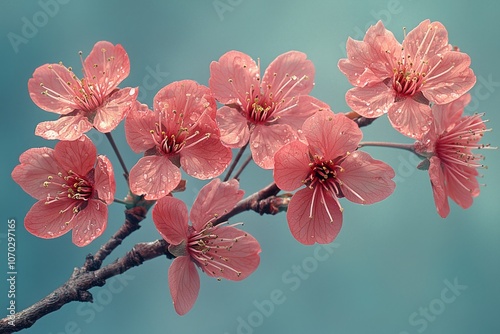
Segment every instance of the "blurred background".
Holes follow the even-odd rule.
[[[487,168],[480,182],[486,184],[470,209],[464,210],[453,203],[448,219],[441,219],[435,210],[428,174],[413,168],[418,162],[409,152],[386,149],[366,148],[374,157],[390,163],[396,171],[397,188],[393,196],[380,203],[364,207],[344,201],[344,226],[334,244],[325,247],[300,245],[290,234],[284,214],[262,217],[255,213],[244,213],[232,221],[245,221],[244,228],[256,237],[262,245],[261,265],[253,275],[241,282],[216,281],[201,274],[201,290],[194,308],[185,316],[179,317],[173,309],[167,283],[168,259],[157,258],[108,281],[104,287],[92,289],[94,304],[72,303],[40,320],[24,333],[72,334],[87,333],[324,333],[354,334],[359,333],[405,334],[422,333],[499,333],[500,286],[499,159],[499,150],[485,151]],[[79,248],[72,244],[70,234],[54,240],[43,240],[30,235],[23,227],[24,216],[34,202],[9,176],[21,153],[30,148],[56,145],[34,135],[34,127],[41,121],[55,119],[55,115],[39,109],[29,98],[27,83],[35,68],[43,64],[62,61],[80,75],[79,50],[86,56],[97,41],[106,40],[123,45],[130,57],[131,73],[120,86],[139,86],[141,101],[151,106],[154,95],[162,86],[177,80],[192,79],[207,86],[210,63],[229,50],[240,50],[261,61],[262,71],[279,54],[291,50],[305,51],[316,67],[315,87],[312,95],[327,102],[334,111],[348,111],[343,95],[351,86],[337,68],[338,59],[345,57],[346,38],[362,39],[367,28],[379,19],[402,41],[404,26],[409,31],[425,19],[442,22],[448,30],[450,42],[471,56],[473,69],[478,78],[467,113],[484,112],[493,131],[485,135],[484,142],[499,146],[500,68],[498,64],[500,7],[492,2],[408,0],[356,1],[271,1],[259,0],[159,1],[1,0],[0,5],[0,60],[2,110],[0,200],[1,221],[0,242],[0,319],[7,315],[7,220],[16,220],[16,305],[18,311],[31,305],[65,282],[74,268],[82,265],[86,254],[95,252],[123,223],[123,206],[114,203],[110,208],[110,221],[104,234],[87,247]],[[127,252],[135,243],[160,239],[149,216],[136,232],[108,258],[108,263]],[[381,118],[364,130],[364,140],[410,142],[390,127],[386,118]],[[262,170],[251,164],[242,176],[241,185],[248,195],[273,181],[271,172]],[[118,186],[116,197],[123,198],[127,191],[119,165],[104,135],[90,132],[99,153],[108,155],[114,164]],[[139,157],[127,147],[122,124],[113,134],[130,169]],[[204,182],[188,178],[188,189],[179,196],[190,206]]]

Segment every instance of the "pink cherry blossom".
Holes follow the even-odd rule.
[[[242,280],[250,275],[258,267],[260,260],[259,254],[261,250],[260,246],[256,239],[249,234],[231,225],[213,224],[216,219],[233,208],[243,195],[243,191],[238,189],[239,183],[234,179],[228,182],[222,182],[218,179],[214,179],[201,189],[194,203],[188,220],[188,211],[186,206],[181,200],[168,196],[159,200],[153,210],[153,220],[161,236],[170,244],[169,250],[175,257],[168,273],[169,286],[176,312],[181,315],[186,314],[193,306],[197,298],[200,286],[200,281],[196,265],[208,276],[236,281]],[[190,218],[192,225],[187,225]]]
[[[482,155],[474,154],[471,150],[486,148],[490,146],[478,143],[487,130],[481,114],[477,114],[470,116],[463,116],[463,110],[470,100],[471,95],[467,94],[448,104],[431,106],[434,117],[434,122],[429,132],[419,141],[415,145],[416,152],[428,158],[420,165],[428,168],[434,198],[437,210],[440,216],[444,218],[448,216],[450,209],[448,201],[448,196],[461,207],[465,209],[469,208],[473,202],[473,198],[478,196],[480,192],[479,184],[477,178],[479,174],[477,169],[483,167],[480,161],[484,159]]]
[[[302,130],[308,144],[296,140],[282,147],[275,155],[274,179],[279,188],[286,191],[291,191],[301,188],[293,195],[288,207],[287,218],[292,235],[302,244],[331,243],[341,230],[343,209],[338,199],[344,197],[355,203],[370,204],[383,200],[393,192],[396,184],[391,180],[395,175],[393,169],[383,162],[372,158],[369,154],[357,150],[362,134],[356,123],[342,114],[335,114],[325,110],[317,113],[304,122]]]
[[[476,78],[470,66],[470,59],[467,54],[456,51],[449,45],[447,31],[441,23],[425,20],[407,35],[401,45],[392,33],[386,29],[381,21],[368,29],[363,41],[357,41],[349,38],[347,42],[347,58],[339,60],[338,67],[355,87],[346,92],[346,101],[351,108],[364,117],[375,118],[387,113],[390,121],[395,129],[405,135],[416,138],[428,131],[432,118],[429,102],[436,104],[445,104],[457,99],[465,93],[475,84]]]
[[[130,112],[125,122],[126,139],[134,152],[145,152],[145,156],[139,160],[130,172],[129,180],[130,190],[137,195],[145,195],[145,199],[152,200],[165,196],[177,187],[181,179],[181,166],[187,174],[199,179],[207,179],[215,177],[221,174],[230,162],[232,157],[231,149],[221,143],[219,130],[215,121],[216,103],[208,88],[191,80],[185,80],[168,84],[158,92],[154,98],[154,111],[149,110],[146,105],[142,105]]]
[[[12,178],[30,195],[38,200],[27,214],[24,221],[26,229],[32,234],[41,238],[56,238],[72,230],[72,239],[74,244],[81,247],[85,246],[101,235],[106,227],[108,215],[107,205],[114,201],[115,183],[113,169],[111,164],[107,157],[101,155],[97,156],[95,146],[85,135],[74,141],[62,141],[57,143],[54,149],[45,147],[29,149],[20,156],[20,164],[15,167],[12,173]]]
[[[216,99],[221,103],[225,105],[218,110],[217,121],[221,129],[221,141],[230,148],[239,148],[249,143],[253,159],[261,168],[272,169],[274,162],[273,157],[275,152],[285,144],[297,138],[297,132],[305,120],[315,112],[307,98],[299,100],[299,96],[306,96],[312,90],[315,72],[312,62],[306,59],[306,55],[296,51],[291,51],[278,56],[267,68],[261,81],[260,72],[260,64],[256,64],[250,56],[238,51],[230,51],[225,54],[216,62],[211,62],[209,85]]]
[[[74,74],[71,67],[66,67],[61,64],[46,64],[37,68],[28,83],[29,94],[34,103],[42,109],[61,115],[58,120],[42,122],[36,127],[35,134],[46,139],[73,140],[77,139],[93,127],[103,133],[109,132],[115,128],[135,105],[138,89],[129,87],[121,89],[116,88],[128,75],[130,70],[129,58],[123,47],[119,44],[115,45],[105,41],[96,43],[88,57],[82,62],[84,78],[80,79]]]

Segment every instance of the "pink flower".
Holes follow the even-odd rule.
[[[145,156],[139,160],[131,170],[129,178],[130,190],[137,195],[145,195],[145,199],[152,200],[165,196],[175,189],[181,179],[180,165],[187,174],[199,179],[208,179],[220,175],[232,159],[231,149],[221,144],[219,130],[215,121],[216,103],[207,87],[198,84],[191,80],[185,80],[168,84],[158,92],[154,98],[154,111],[149,110],[146,105],[141,105],[130,113],[125,122],[126,139],[134,152],[145,152]]]
[[[135,106],[135,101],[138,94],[138,88],[130,88],[118,89],[117,85],[128,76],[130,69],[129,57],[121,45],[114,45],[104,40],[95,44],[90,54],[82,63],[84,77],[79,80],[73,72],[71,67],[67,68],[61,64],[46,64],[37,68],[28,83],[28,87],[30,95],[35,104],[44,110],[62,115],[57,121],[48,121],[40,123],[36,128],[35,134],[46,139],[73,140],[77,139],[93,127],[103,133],[111,132],[123,119],[129,110]]]
[[[401,45],[390,31],[386,30],[381,21],[368,29],[363,41],[348,39],[347,44],[348,59],[341,59],[337,65],[355,87],[349,90],[346,95],[346,101],[351,108],[364,117],[375,118],[387,113],[390,121],[395,129],[405,135],[416,138],[428,131],[432,118],[429,102],[437,104],[445,104],[455,100],[465,93],[475,84],[476,78],[470,67],[470,59],[468,55],[454,50],[448,43],[447,31],[441,23],[425,20],[407,35]]]
[[[106,227],[108,214],[107,205],[114,201],[115,183],[112,166],[107,157],[96,154],[96,149],[92,142],[85,135],[74,141],[62,141],[57,143],[54,149],[45,147],[29,149],[20,156],[20,164],[15,167],[12,173],[12,178],[30,195],[39,200],[32,207],[25,217],[25,227],[30,233],[41,238],[56,238],[72,230],[72,239],[74,244],[81,247],[85,246],[101,235]]]
[[[344,197],[353,202],[361,204],[370,204],[383,200],[393,192],[396,184],[391,180],[395,175],[393,169],[383,162],[372,158],[369,154],[356,150],[363,134],[355,123],[342,114],[333,114],[328,111],[320,111],[305,121],[302,129],[308,145],[298,140],[287,144],[275,154],[274,180],[279,188],[286,191],[293,191],[303,185],[307,186],[294,193],[288,207],[287,218],[292,235],[300,242],[307,245],[315,243],[329,243],[333,241],[341,229],[343,209],[339,201],[339,197]]]
[[[306,54],[294,51],[288,52],[277,57],[269,66],[260,81],[260,65],[256,64],[248,55],[237,51],[230,51],[223,55],[218,62],[211,62],[209,85],[216,99],[225,106],[219,109],[217,115],[217,121],[221,129],[221,141],[230,148],[239,148],[250,142],[250,147],[253,159],[261,168],[272,169],[274,162],[273,157],[275,152],[285,144],[297,138],[297,132],[305,120],[314,113],[315,109],[311,109],[308,98],[299,99],[299,95],[307,95],[313,89],[314,67],[311,61],[306,59]]]
[[[169,286],[176,312],[181,315],[186,314],[192,307],[197,298],[200,286],[200,281],[196,265],[209,276],[236,281],[242,280],[251,274],[258,267],[260,260],[259,254],[261,250],[260,246],[256,239],[247,233],[232,226],[217,225],[213,224],[216,219],[233,208],[243,195],[243,191],[238,189],[238,182],[234,179],[228,182],[222,182],[218,179],[214,179],[201,189],[193,205],[189,218],[193,226],[188,226],[188,211],[186,206],[181,200],[168,196],[159,200],[153,210],[153,220],[162,237],[170,244],[169,249],[170,253],[176,256],[171,265],[168,274]]]
[[[473,198],[478,196],[480,192],[478,180],[478,168],[484,167],[480,162],[484,156],[472,153],[472,149],[482,149],[490,146],[478,143],[487,130],[480,114],[469,116],[462,116],[463,110],[470,100],[470,95],[466,94],[460,98],[446,105],[433,105],[432,110],[434,117],[434,122],[429,132],[419,141],[415,145],[416,152],[428,158],[419,167],[428,168],[434,199],[439,215],[444,218],[448,216],[450,209],[448,201],[448,196],[465,210],[473,204]]]

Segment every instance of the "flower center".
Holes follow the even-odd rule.
[[[210,137],[210,132],[200,136],[200,132],[191,130],[195,127],[195,124],[191,125],[188,127],[184,125],[184,113],[178,113],[174,110],[172,113],[172,118],[165,122],[169,125],[165,126],[163,122],[164,116],[164,112],[159,112],[159,119],[157,123],[155,123],[155,129],[150,130],[151,135],[158,151],[166,155],[174,155],[180,152],[184,148],[191,147]]]
[[[60,171],[57,175],[58,180],[51,175],[48,176],[46,181],[43,182],[43,186],[47,188],[52,185],[60,186],[60,189],[53,198],[49,193],[47,199],[49,201],[54,200],[58,200],[62,198],[70,198],[70,199],[86,201],[92,196],[93,190],[92,184],[87,180],[78,175],[70,170],[65,177]]]
[[[302,181],[309,187],[314,188],[319,185],[334,195],[338,197],[342,197],[342,193],[340,187],[339,188],[340,183],[336,175],[344,169],[338,164],[340,161],[327,160],[323,160],[323,158],[318,155],[313,155],[311,164],[309,162],[310,171],[306,179]]]
[[[473,153],[471,149],[482,149],[489,148],[490,144],[480,144],[478,143],[488,129],[484,125],[480,114],[464,117],[457,123],[453,129],[448,132],[443,133],[436,142],[435,147],[435,154],[439,157],[441,161],[448,165],[450,168],[460,166],[476,168],[486,167],[478,162],[484,159],[483,155]]]
[[[54,189],[55,193],[48,193],[45,204],[50,204],[62,200],[69,201],[67,207],[59,212],[61,214],[71,209],[73,213],[73,217],[80,211],[86,207],[89,199],[93,198],[93,183],[70,170],[65,176],[60,172],[55,176],[49,175],[42,185],[46,188]]]
[[[170,134],[165,129],[164,131],[161,123],[155,123],[155,129],[150,131],[154,141],[159,151],[167,155],[171,154],[175,154],[182,150],[182,148],[186,146],[186,141],[188,138],[188,128],[179,127],[176,133]]]
[[[40,83],[40,85],[43,89],[42,94],[59,101],[63,101],[72,106],[76,110],[81,110],[87,112],[94,112],[103,102],[103,94],[96,90],[96,86],[85,78],[79,79],[73,73],[72,75],[78,85],[73,85],[73,83],[69,81],[65,82],[53,68],[51,64],[49,67],[54,73],[60,82],[66,94],[64,95],[45,85],[44,83]],[[71,66],[67,71],[72,72]]]
[[[259,98],[254,98],[254,102],[251,106],[249,116],[250,120],[254,123],[264,123],[271,119],[272,117],[273,112],[275,108],[275,104],[273,101],[270,105],[265,101],[261,101],[259,104]]]
[[[392,83],[393,88],[396,92],[399,97],[405,97],[412,96],[418,93],[421,89],[425,81],[426,73],[423,69],[415,69],[411,60],[408,58],[406,62],[404,58],[403,61],[398,61],[398,67],[393,69],[394,73]]]
[[[201,231],[193,233],[189,238],[188,243],[189,252],[193,260],[206,272],[211,276],[217,276],[218,273],[222,273],[228,270],[234,273],[235,277],[238,277],[242,274],[232,266],[232,258],[220,254],[226,254],[231,251],[233,245],[241,239],[246,237],[247,235],[244,231],[240,231],[242,234],[231,238],[226,238],[222,237],[217,234],[218,225],[214,226],[210,221]]]

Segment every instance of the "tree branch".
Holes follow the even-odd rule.
[[[141,206],[140,206],[125,210],[125,222],[115,234],[98,250],[93,257],[90,253],[87,257],[84,266],[87,271],[92,271],[100,268],[103,261],[115,248],[119,246],[126,237],[140,228],[139,222],[146,218],[147,209]]]
[[[145,261],[149,260],[168,253],[167,246],[169,245],[163,240],[157,240],[152,242],[136,244],[127,254],[113,263],[94,271],[87,271],[85,267],[75,269],[68,281],[41,300],[24,310],[15,315],[14,326],[10,325],[8,317],[0,320],[0,333],[12,333],[32,326],[37,320],[46,315],[59,309],[64,305],[72,301],[93,302],[92,294],[88,290],[93,287],[99,286],[103,286],[109,278],[122,273],[133,267],[141,265]]]
[[[164,255],[168,258],[173,258],[168,249],[168,243],[162,239],[151,242],[137,244],[127,253],[116,261],[101,268],[102,262],[125,238],[140,227],[138,223],[144,219],[148,209],[141,206],[138,206],[125,211],[126,221],[116,233],[93,255],[88,255],[83,266],[75,269],[68,281],[41,300],[26,309],[15,314],[13,319],[8,317],[0,320],[0,333],[13,333],[32,326],[37,320],[59,309],[66,304],[73,301],[88,302],[94,301],[92,295],[88,290],[94,287],[105,285],[107,279],[120,274],[149,260]],[[281,190],[273,183],[242,200],[236,205],[234,209],[219,218],[215,224],[221,223],[242,212],[252,210],[262,214],[278,214],[288,203],[289,196],[277,197],[276,194]],[[13,320],[14,326],[8,323]]]
[[[362,127],[370,125],[371,123],[377,119],[378,118],[368,118],[364,117],[353,111],[351,111],[344,114],[355,122],[357,123],[358,127]]]
[[[226,221],[230,218],[242,212],[252,210],[262,215],[266,213],[274,215],[280,211],[277,207],[282,203],[274,203],[273,201],[279,202],[280,201],[278,197],[275,197],[280,190],[274,182],[257,192],[238,202],[236,206],[229,212],[221,216],[215,221],[214,225],[222,223]]]

